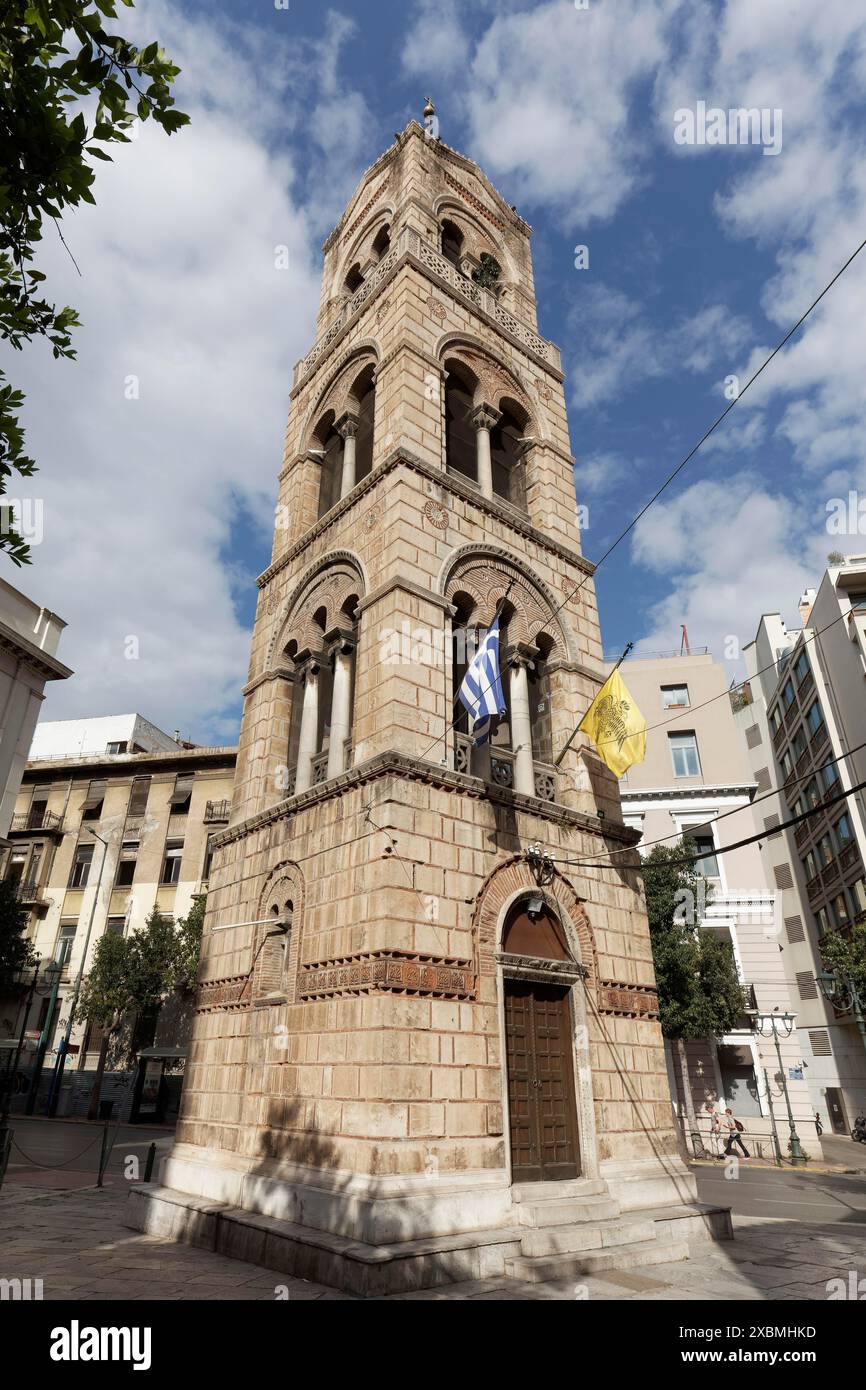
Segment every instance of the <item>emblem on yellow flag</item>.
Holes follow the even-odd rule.
[[[644,761],[646,749],[646,722],[629,692],[618,670],[614,670],[596,696],[578,727],[592,739],[601,758],[617,777],[621,777],[631,765]]]

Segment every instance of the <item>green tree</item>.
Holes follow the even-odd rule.
[[[206,898],[202,895],[197,897],[187,917],[174,922],[154,908],[141,929],[125,937],[107,933],[98,940],[91,969],[83,984],[78,1011],[88,1022],[105,1029],[90,1103],[89,1118],[96,1118],[110,1044],[124,1024],[154,1018],[165,999],[175,989],[188,993],[195,985]],[[134,1043],[134,1034],[130,1032],[130,1052]]]
[[[52,223],[61,241],[60,220],[65,210],[96,201],[91,190],[96,175],[92,160],[111,161],[105,145],[128,142],[131,123],[152,118],[169,135],[190,119],[174,108],[170,88],[179,71],[154,41],[140,49],[119,34],[107,32],[105,21],[117,18],[115,0],[4,0],[0,12],[0,337],[17,350],[38,336],[47,340],[55,357],[75,357],[70,333],[80,324],[76,312],[42,297],[45,275],[33,262],[47,222]],[[7,492],[10,476],[31,477],[37,464],[24,453],[25,441],[18,417],[24,398],[0,373],[0,497]],[[16,564],[30,563],[29,547],[15,530],[10,506],[0,507],[0,546]],[[129,9],[134,0],[120,0]]]
[[[0,880],[0,993],[7,993],[13,988],[16,976],[19,971],[35,963],[35,956],[31,945],[24,935],[27,923],[27,912],[21,906],[16,895],[16,884],[8,880]]]
[[[701,911],[710,898],[710,886],[693,865],[675,862],[697,852],[694,841],[685,837],[676,847],[655,846],[644,861],[644,877],[649,928],[659,997],[660,1021],[664,1036],[677,1044],[681,1090],[694,1145],[698,1130],[687,1066],[686,1041],[720,1036],[732,1029],[743,1013],[745,1001],[731,944],[701,926]]]
[[[822,937],[820,944],[821,955],[827,969],[835,973],[843,983],[846,979],[853,984],[860,998],[861,1004],[866,1010],[866,922],[856,922],[849,933],[838,930],[830,931]]]

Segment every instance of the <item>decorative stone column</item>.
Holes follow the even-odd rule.
[[[328,780],[345,772],[345,746],[351,731],[351,712],[354,645],[353,632],[338,628],[327,635],[328,651],[334,658],[334,674],[327,775]]]
[[[356,460],[356,439],[359,423],[358,416],[347,413],[334,425],[344,442],[340,496],[342,500],[355,486]]]
[[[534,650],[522,646],[509,649],[507,657],[509,668],[512,747],[514,754],[514,790],[529,796],[536,796],[528,683],[528,671]]]
[[[470,419],[476,430],[476,446],[477,480],[482,495],[487,498],[493,498],[493,484],[490,439],[490,432],[501,418],[501,413],[490,405],[483,403],[472,412]]]
[[[322,663],[322,659],[307,651],[301,657],[298,664],[303,667],[304,677],[304,689],[295,788],[296,795],[307,790],[312,785],[313,771],[313,761],[317,752],[317,745],[319,714],[319,674]]]

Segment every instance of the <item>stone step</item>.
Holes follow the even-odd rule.
[[[598,1221],[620,1216],[619,1202],[608,1196],[581,1196],[563,1200],[558,1198],[543,1201],[523,1202],[515,1208],[520,1224],[539,1228],[563,1225],[570,1225],[586,1221]]]
[[[608,1196],[607,1183],[602,1179],[577,1178],[571,1180],[513,1184],[511,1189],[512,1199],[515,1203],[532,1203],[554,1199],[561,1200],[572,1197],[599,1195]]]
[[[631,1246],[656,1240],[656,1229],[653,1221],[637,1221],[626,1217],[613,1220],[603,1220],[598,1222],[540,1229],[527,1229],[521,1240],[521,1255],[532,1258],[545,1256],[606,1249],[618,1246]]]
[[[527,1282],[539,1282],[603,1273],[610,1270],[627,1270],[687,1259],[689,1255],[688,1241],[683,1240],[642,1242],[591,1252],[573,1252],[532,1258],[523,1256],[505,1260],[506,1276]]]

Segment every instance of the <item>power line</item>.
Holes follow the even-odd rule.
[[[703,826],[710,826],[729,816],[742,813],[745,809],[750,809],[766,800],[776,796],[788,798],[784,788],[775,788],[752,800],[746,805],[737,806],[699,823]],[[792,785],[805,782],[814,777],[825,768],[835,764],[854,753],[866,748],[866,741],[835,757],[828,759],[818,768],[811,769],[800,776],[794,778]],[[669,841],[685,838],[682,834],[674,833],[648,841],[642,841],[640,847],[644,848]],[[609,856],[631,852],[630,846],[622,849],[609,851]],[[779,827],[772,827],[764,832],[766,837],[776,834]],[[817,812],[821,808],[814,808]]]
[[[775,834],[825,812],[828,807],[853,796],[857,792],[866,787],[866,781],[862,781],[852,787],[824,800],[821,806],[802,812],[772,828],[745,838],[730,845],[713,851],[716,856],[729,853]],[[609,863],[603,863],[573,860],[552,855],[544,855],[548,861],[586,869],[612,867]],[[679,866],[694,863],[707,857],[706,851],[665,861],[666,865]],[[654,866],[641,862],[639,865],[628,866],[642,872]]]
[[[793,326],[788,331],[743,387],[713,422],[700,439],[673,470],[641,509],[594,564],[593,575],[634,528],[650,508],[691,460],[772,361],[802,325],[863,249],[866,245],[865,237]],[[587,574],[550,614],[551,619],[556,617],[581,591],[591,576]],[[448,730],[436,738],[419,756],[423,759],[434,748],[447,737]],[[452,707],[456,706],[457,699],[455,695]],[[453,728],[453,720],[449,728]]]

